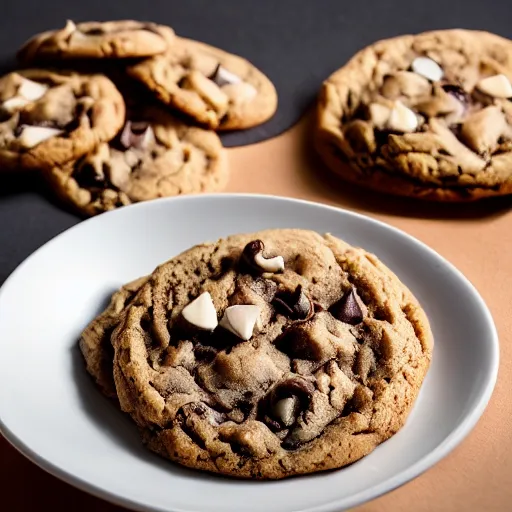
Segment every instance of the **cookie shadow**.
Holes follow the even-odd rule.
[[[21,170],[19,171],[7,171],[0,168],[0,198],[8,197],[30,192],[39,193],[37,194],[45,195],[45,186],[38,171]]]
[[[512,207],[512,195],[507,196],[486,198],[475,202],[459,203],[448,203],[428,201],[376,192],[341,180],[326,166],[312,144],[312,135],[314,128],[314,117],[312,109],[307,115],[301,132],[299,148],[302,152],[302,157],[306,164],[302,169],[302,177],[308,186],[324,196],[333,203],[343,207],[353,208],[358,210],[395,216],[439,220],[471,220],[498,217],[508,212]]]

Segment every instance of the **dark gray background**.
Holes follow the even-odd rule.
[[[40,31],[62,26],[67,18],[77,21],[117,19],[132,19],[150,20],[171,25],[179,35],[198,39],[246,57],[264,71],[276,85],[279,96],[279,108],[275,117],[263,126],[248,131],[224,136],[226,146],[247,144],[275,136],[293,125],[313,101],[322,80],[348,60],[353,53],[375,40],[405,33],[456,27],[488,30],[512,38],[512,0],[350,0],[138,0],[0,0],[0,63],[7,65],[18,47],[30,36]],[[0,176],[0,284],[24,258],[49,239],[80,220],[76,217],[61,210],[46,197],[38,180],[23,176],[4,176]]]

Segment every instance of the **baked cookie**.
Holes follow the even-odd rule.
[[[267,120],[275,113],[277,106],[277,96],[275,88],[268,78],[247,60],[208,45],[187,39],[176,37],[173,46],[166,54],[142,61],[127,70],[130,75],[144,84],[163,102],[191,117],[201,124],[213,129],[228,130],[248,128],[262,123]]]
[[[136,111],[128,111],[128,118],[122,131],[109,143],[100,144],[95,151],[64,167],[55,167],[46,174],[50,185],[60,198],[84,214],[93,215],[135,202],[176,195],[218,191],[227,184],[228,167],[225,153],[220,140],[216,133],[201,128],[188,126],[160,109],[152,107],[145,107]]]
[[[444,201],[470,201],[485,197],[512,193],[512,41],[481,31],[447,30],[405,36],[378,42],[360,52],[323,84],[318,105],[318,121],[315,138],[318,151],[329,167],[345,179],[370,188],[394,194]]]
[[[271,230],[198,245],[157,268],[124,310],[110,338],[114,350],[113,374],[120,407],[134,418],[149,449],[188,467],[240,477],[275,479],[341,467],[364,457],[403,426],[430,364],[433,343],[428,321],[417,301],[396,276],[373,255],[333,237],[300,230]]]
[[[114,137],[123,124],[125,116],[125,105],[122,97],[112,82],[102,75],[81,76],[74,74],[66,74],[40,70],[23,70],[6,75],[0,79],[0,167],[7,169],[27,168],[32,169],[60,166],[89,152],[99,144]]]
[[[33,37],[22,46],[18,52],[17,57],[19,61],[25,64],[29,63],[76,59],[123,58],[148,57],[165,52],[172,43],[175,34],[171,28],[153,23],[126,20],[103,22],[85,22],[76,24],[68,20],[64,28],[39,34]]]
[[[108,307],[96,318],[91,322],[83,332],[79,342],[79,346],[85,360],[87,370],[106,397],[117,399],[113,375],[113,350],[110,340],[110,336],[120,320],[122,314],[142,285],[147,282],[147,277],[142,277],[127,284],[112,295]]]

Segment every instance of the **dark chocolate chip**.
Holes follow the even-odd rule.
[[[281,445],[284,449],[289,450],[293,450],[297,449],[300,445],[300,442],[292,438],[288,437],[283,440],[283,441]]]
[[[298,285],[294,292],[285,291],[277,294],[273,302],[277,310],[295,320],[308,320],[314,313],[314,307],[312,302],[309,298],[303,291],[302,286]]]
[[[281,431],[283,428],[281,424],[269,415],[265,415],[263,419],[264,419],[264,421],[271,430],[275,432]]]
[[[77,182],[79,186],[89,188],[104,188],[106,185],[105,175],[98,173],[92,164],[87,163],[80,166],[74,174],[74,177]]]
[[[331,307],[331,314],[340,321],[353,325],[361,323],[363,319],[363,313],[358,303],[354,290],[352,289],[344,295],[338,302]]]
[[[459,86],[454,84],[446,84],[442,86],[442,87],[445,92],[453,96],[459,101],[464,104],[468,103],[469,97],[462,87]]]
[[[314,309],[314,313],[318,313],[326,310],[325,309],[321,304],[315,302],[313,305]]]
[[[248,243],[245,247],[242,253],[240,262],[242,266],[248,268],[246,269],[255,270],[261,273],[261,268],[254,262],[254,258],[257,253],[263,252],[264,248],[264,243],[260,240],[255,240]]]
[[[197,359],[204,362],[208,363],[212,361],[216,356],[218,352],[214,347],[200,344],[196,344],[194,347],[194,354]]]
[[[284,398],[287,398],[293,396],[297,396],[303,406],[308,406],[311,398],[315,390],[315,387],[312,382],[300,377],[292,377],[279,383],[271,392],[271,401],[274,403]]]
[[[240,260],[240,270],[243,272],[260,274],[267,272],[278,272],[283,269],[271,269],[269,270],[261,267],[266,263],[265,260],[269,260],[273,258],[267,258],[264,254],[265,245],[260,239],[251,241],[247,244],[242,252]],[[259,264],[257,262],[257,255],[261,258]]]
[[[243,414],[246,419],[252,412],[254,408],[254,403],[253,405],[250,401],[244,400],[240,400],[236,405],[236,406]]]

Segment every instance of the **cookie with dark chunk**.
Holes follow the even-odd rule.
[[[25,168],[34,169],[40,168],[47,169],[65,164],[80,157],[94,149],[97,145],[113,138],[122,126],[125,118],[125,106],[123,98],[114,85],[109,79],[101,75],[80,76],[76,74],[55,73],[42,70],[23,70],[6,75],[0,79],[0,166],[9,169]]]
[[[316,146],[327,165],[344,179],[377,190],[394,194],[443,201],[466,201],[512,193],[512,41],[486,32],[459,30],[445,30],[405,36],[378,42],[361,51],[324,82],[319,98]]]
[[[126,20],[102,22],[85,22],[76,24],[68,20],[64,28],[39,34],[27,41],[18,52],[17,56],[19,61],[26,64],[61,60],[111,58],[125,58],[148,57],[165,52],[173,42],[174,33],[171,28],[153,23]]]
[[[128,69],[129,74],[144,84],[163,102],[193,118],[199,123],[212,129],[227,130],[248,128],[262,123],[267,120],[275,113],[277,106],[277,95],[274,86],[265,75],[245,59],[205,44],[182,38],[176,38],[173,46],[166,54],[142,61]]]
[[[128,117],[123,129],[110,143],[101,144],[91,153],[65,167],[55,167],[46,174],[50,186],[62,200],[85,215],[93,215],[122,206],[141,201],[184,194],[219,191],[226,185],[228,176],[227,158],[217,133],[196,127],[186,125],[161,109],[152,107],[145,107],[135,110],[129,110]]]
[[[108,312],[108,329],[97,330],[93,346],[113,346],[113,354],[106,355],[106,375],[113,375],[120,407],[132,416],[150,449],[188,467],[239,477],[273,479],[342,467],[363,457],[402,428],[429,367],[433,344],[428,321],[417,301],[397,277],[374,256],[332,236],[297,230],[272,230],[229,238],[196,246],[158,267],[127,304],[120,300],[114,321]]]

